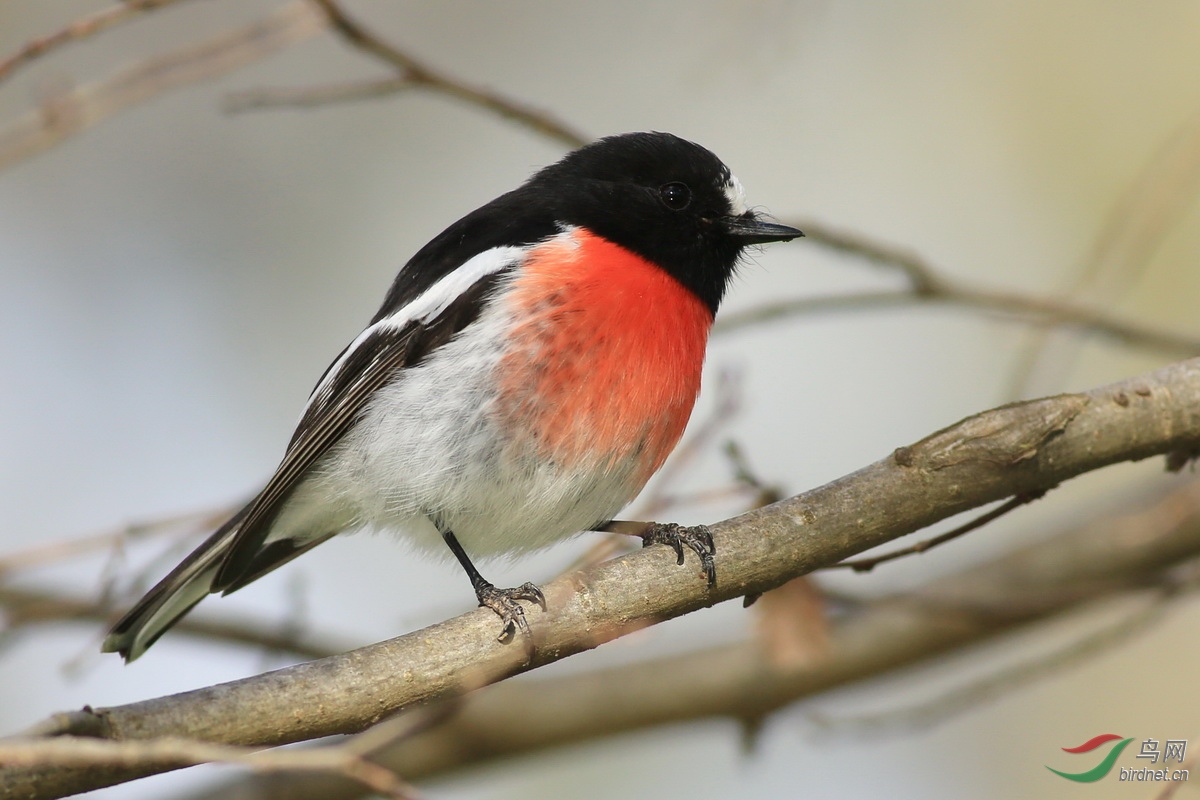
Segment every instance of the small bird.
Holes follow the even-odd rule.
[[[699,390],[708,334],[722,297],[748,246],[802,237],[797,229],[764,220],[747,208],[740,183],[714,153],[668,133],[645,132],[603,137],[535,173],[526,183],[460,219],[423,247],[399,272],[374,318],[325,371],[309,398],[280,465],[260,493],[160,581],[111,630],[101,648],[133,661],[207,594],[238,590],[342,531],[365,528],[401,531],[424,550],[448,547],[470,577],[479,605],[494,610],[502,621],[501,640],[529,630],[520,600],[546,605],[542,591],[532,583],[501,590],[483,578],[471,559],[535,550],[585,530],[617,530],[672,547],[682,565],[685,546],[699,555],[711,587],[715,580],[713,539],[705,527],[613,521],[663,463],[684,432]]]

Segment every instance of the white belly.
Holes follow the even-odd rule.
[[[420,548],[449,555],[434,521],[452,531],[473,558],[535,550],[612,518],[640,492],[642,478],[635,462],[557,465],[529,451],[530,436],[506,436],[497,423],[494,373],[509,319],[498,303],[458,337],[435,351],[426,362],[405,371],[403,377],[380,390],[357,423],[317,466],[288,502],[269,538],[348,527],[387,530],[410,537]]]

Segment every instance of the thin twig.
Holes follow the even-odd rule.
[[[951,690],[918,705],[850,718],[832,718],[819,713],[810,713],[807,718],[816,725],[823,736],[832,732],[859,735],[885,735],[898,729],[909,731],[929,729],[955,716],[1051,675],[1057,674],[1112,650],[1137,635],[1145,633],[1164,618],[1173,601],[1181,595],[1177,590],[1157,590],[1148,604],[1128,616],[1057,651],[995,673],[975,682]]]
[[[662,514],[696,497],[673,494],[669,491],[696,461],[716,434],[735,418],[741,405],[741,375],[735,370],[725,368],[719,372],[713,411],[701,422],[690,426],[688,435],[672,454],[664,467],[659,472],[650,490],[646,493],[629,516],[636,520],[659,520]],[[629,551],[632,540],[630,536],[615,533],[601,538],[570,564],[562,574],[574,572]],[[712,489],[705,495],[711,497]]]
[[[771,484],[766,482],[750,467],[749,462],[740,445],[735,440],[729,440],[724,444],[723,451],[728,460],[733,471],[733,478],[744,487],[757,493],[756,507],[761,507],[776,502],[786,495],[779,484]]]
[[[0,741],[0,764],[9,767],[68,766],[170,769],[209,763],[237,763],[265,772],[312,772],[337,774],[359,783],[373,791],[400,800],[418,797],[415,789],[390,770],[372,762],[350,749],[336,746],[295,750],[283,749],[266,751],[164,736],[153,740],[114,741],[87,737],[65,736],[61,737],[31,739],[11,738]]]
[[[223,107],[229,113],[240,113],[250,111],[277,108],[309,108],[339,103],[386,97],[417,87],[419,83],[407,77],[382,79],[312,87],[250,90],[228,94]]]
[[[311,4],[298,0],[281,7],[254,23],[229,30],[204,41],[149,58],[103,79],[53,97],[0,131],[0,169],[33,156],[105,120],[121,111],[172,89],[215,78],[262,58],[282,48],[314,36],[325,26],[325,19]]]
[[[382,39],[348,15],[335,0],[314,0],[324,11],[333,27],[349,44],[394,68],[401,79],[423,88],[453,97],[486,109],[572,148],[580,147],[588,142],[590,138],[549,114],[482,87],[472,85],[450,77]]]
[[[1051,299],[975,287],[947,277],[922,259],[899,248],[864,237],[804,220],[795,222],[806,234],[806,241],[866,259],[878,265],[900,270],[910,284],[907,289],[804,298],[766,304],[741,312],[722,316],[714,326],[714,333],[721,334],[797,315],[909,306],[924,303],[938,303],[994,313],[1043,327],[1071,327],[1103,335],[1125,344],[1155,349],[1175,355],[1188,356],[1200,353],[1200,338],[1154,329],[1114,317],[1102,311]]]
[[[244,619],[214,620],[192,614],[176,624],[175,630],[201,638],[264,648],[273,651],[290,653],[307,658],[323,658],[351,648],[351,643],[317,642],[313,636],[302,636],[287,626],[260,624]],[[1,632],[6,634],[25,627],[62,621],[85,620],[109,623],[114,615],[106,603],[72,597],[54,591],[0,585]]]
[[[659,495],[658,500],[662,509],[688,507],[735,501],[741,501],[757,498],[758,494],[754,488],[741,483],[734,483],[723,486],[718,486],[686,492],[669,493],[665,492]],[[745,507],[758,507],[762,504],[753,504]]]
[[[0,60],[0,81],[7,79],[13,73],[30,62],[67,43],[85,39],[140,14],[156,10],[172,4],[179,0],[125,0],[114,5],[90,15],[78,19],[54,33],[29,41],[10,56]]]
[[[997,507],[954,529],[938,536],[874,557],[844,560],[823,569],[851,568],[856,572],[868,572],[878,565],[910,555],[918,554],[962,536],[987,524],[1021,506],[1034,501],[1044,496],[1046,489],[1018,495]]]
[[[1039,327],[1071,327],[1102,335],[1123,344],[1159,350],[1170,354],[1188,356],[1200,353],[1200,339],[1146,327],[1112,317],[1100,311],[1058,304],[1042,298],[958,286],[944,287],[936,294],[923,296],[907,290],[871,292],[804,298],[771,303],[723,316],[714,325],[714,334],[724,334],[790,317],[848,311],[868,311],[925,304],[939,304],[997,313],[1004,318]]]
[[[1195,113],[1158,145],[1136,176],[1122,191],[1098,227],[1098,233],[1079,271],[1053,294],[1056,299],[1069,298],[1095,306],[1110,306],[1146,270],[1165,239],[1193,205],[1200,187],[1200,113]],[[1027,339],[1008,382],[1007,395],[1015,399],[1033,389],[1036,371],[1045,373],[1052,360],[1058,362],[1058,372],[1078,354],[1078,343],[1054,343],[1042,332]]]
[[[1154,800],[1171,800],[1177,792],[1185,783],[1185,781],[1171,781],[1163,787],[1161,791],[1155,795]],[[1190,778],[1190,772],[1200,766],[1200,754],[1193,748],[1193,755],[1179,768],[1187,771]]]
[[[652,520],[673,504],[665,498],[667,491],[707,448],[712,439],[736,417],[742,405],[742,375],[737,369],[723,368],[718,375],[713,411],[699,425],[693,425],[687,439],[675,449],[666,465],[660,470],[652,488],[643,498],[633,514],[633,518]]]
[[[87,536],[57,541],[6,554],[0,558],[0,576],[10,572],[58,562],[109,549],[122,542],[179,529],[206,528],[229,514],[223,509],[218,512],[211,510],[175,514],[139,521]]]
[[[811,219],[794,221],[805,233],[805,241],[817,243],[830,249],[863,258],[877,265],[892,269],[900,269],[906,276],[915,294],[924,296],[938,293],[943,280],[938,271],[917,255],[894,245],[878,241],[862,235],[833,227]]]

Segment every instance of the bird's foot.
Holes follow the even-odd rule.
[[[650,523],[648,527],[638,535],[642,538],[644,547],[654,544],[664,544],[672,548],[676,554],[678,565],[684,565],[684,545],[699,556],[710,589],[715,585],[716,575],[714,559],[716,548],[710,529],[705,524],[688,527],[673,523]]]
[[[519,587],[513,588],[501,589],[486,581],[476,584],[475,589],[479,606],[489,608],[500,617],[503,625],[498,641],[510,641],[518,630],[526,636],[531,635],[523,607],[517,601],[524,600],[538,604],[544,612],[547,608],[545,597],[541,589],[535,584],[528,582]]]

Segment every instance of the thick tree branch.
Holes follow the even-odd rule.
[[[1013,495],[1049,488],[1077,475],[1117,462],[1195,448],[1200,444],[1200,360],[1192,360],[1091,391],[1009,405],[970,417],[831,484],[712,526],[720,554],[716,588],[707,591],[694,561],[679,569],[667,548],[653,547],[558,579],[545,586],[550,612],[531,612],[532,650],[496,643],[492,614],[480,609],[409,635],[336,656],[213,687],[118,707],[87,709],[67,717],[116,740],[179,736],[206,741],[253,746],[277,744],[360,730],[399,709],[426,701],[450,697],[597,646],[632,630],[730,599],[774,588],[791,579],[966,510]],[[49,798],[124,781],[147,771],[55,767],[0,769],[0,797]],[[60,729],[71,733],[74,721]]]
[[[706,720],[734,720],[749,728],[757,728],[767,716],[806,697],[925,661],[952,650],[959,650],[1118,592],[1148,587],[1163,591],[1164,574],[1181,562],[1200,557],[1200,480],[1192,479],[1123,514],[1104,513],[988,563],[935,580],[915,592],[883,597],[863,604],[834,623],[828,658],[816,664],[782,669],[755,641],[709,648],[679,656],[559,677],[505,682],[465,697],[451,718],[374,755],[375,760],[411,780],[429,779],[465,767],[659,726]],[[348,800],[363,794],[356,785],[334,779],[274,775],[250,779],[238,787],[239,795],[264,800]],[[1072,646],[1069,652],[1098,647],[1163,611],[1163,604],[1155,602],[1123,624]],[[190,795],[188,800],[219,800],[229,796],[229,786]],[[1025,674],[1063,666],[1061,661],[1026,665]]]

